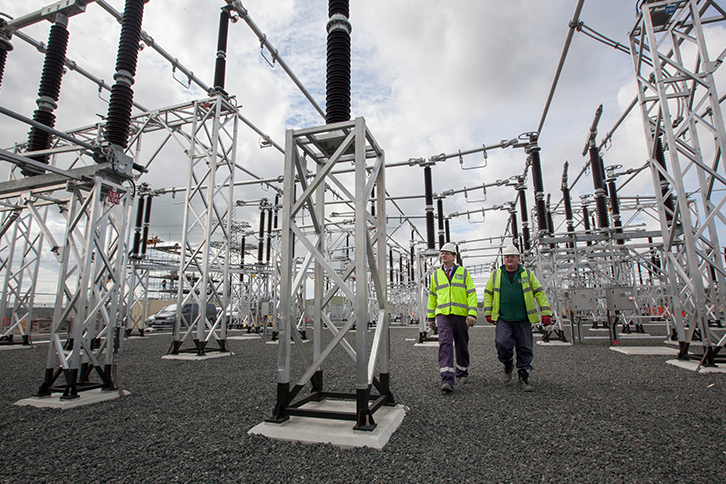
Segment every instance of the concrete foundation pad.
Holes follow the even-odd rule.
[[[417,347],[434,347],[438,349],[439,345],[438,341],[426,341],[428,342],[419,343],[415,343],[414,346]]]
[[[699,361],[692,361],[679,360],[675,359],[673,360],[668,360],[666,363],[685,369],[692,371],[696,371],[697,366],[698,368]],[[717,364],[716,367],[707,367],[701,366],[698,371],[700,373],[726,373],[726,365],[722,364]]]
[[[641,347],[613,346],[609,349],[628,355],[660,355],[673,356],[678,354],[678,349],[667,347]]]
[[[309,443],[328,443],[345,448],[358,447],[368,447],[382,450],[395,430],[401,425],[406,412],[400,404],[394,407],[382,407],[372,415],[377,425],[373,431],[353,430],[355,423],[349,420],[340,420],[293,416],[288,420],[280,424],[263,422],[250,429],[247,434],[255,434],[279,440],[286,440]],[[355,412],[356,406],[355,402],[325,400],[321,402],[311,402],[300,407],[319,410]]]
[[[279,340],[274,340],[276,341],[269,340],[271,341],[267,341],[266,344],[277,345],[279,344]],[[308,339],[306,340],[302,340],[303,344],[308,343],[311,341]],[[295,341],[291,341],[291,345],[295,345]]]
[[[228,335],[227,340],[246,340],[257,339],[261,339],[261,335],[257,334],[246,334],[244,335],[229,336]]]
[[[105,391],[101,389],[90,390],[79,392],[79,397],[71,400],[60,400],[62,393],[54,393],[47,397],[32,397],[20,400],[14,403],[14,405],[23,406],[32,406],[38,408],[56,408],[65,409],[102,402],[104,401],[113,400],[122,396],[127,396],[132,394],[128,391],[122,390]]]
[[[543,341],[540,340],[535,343],[541,346],[570,346],[573,344],[570,342],[564,342],[559,340],[555,340],[547,342]]]
[[[179,360],[195,361],[199,361],[223,357],[231,356],[235,353],[229,352],[209,352],[202,356],[191,353],[169,354],[162,356],[162,359]]]

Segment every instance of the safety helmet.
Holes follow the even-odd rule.
[[[517,247],[513,245],[510,245],[505,248],[503,252],[503,256],[512,255],[518,256],[519,258],[520,254],[519,251]]]
[[[441,247],[440,252],[446,251],[447,252],[451,252],[449,253],[456,254],[457,252],[456,247],[453,243],[447,242]]]

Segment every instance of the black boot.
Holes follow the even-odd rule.
[[[529,373],[527,369],[519,369],[518,372],[519,380],[522,384],[522,388],[524,392],[531,392],[534,390],[533,388],[528,381]]]
[[[512,379],[512,375],[514,367],[514,364],[512,360],[511,360],[504,363],[504,370],[505,374],[503,380],[505,384],[506,384],[510,383]]]

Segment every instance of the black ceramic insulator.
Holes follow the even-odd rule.
[[[656,251],[655,249],[651,247],[651,262],[652,266],[660,268],[660,264],[659,260],[656,256]],[[648,241],[651,246],[652,246],[653,241],[652,237],[648,237]],[[650,268],[649,269],[649,273],[651,278],[652,278],[652,272]]]
[[[444,228],[443,205],[443,200],[438,198],[437,203],[437,209],[438,229],[439,249],[443,246],[445,242],[444,233]]]
[[[267,237],[266,258],[266,262],[269,264],[271,256],[271,242],[272,236],[271,238],[272,226],[272,208],[270,208],[268,213],[267,228]]]
[[[426,213],[427,241],[428,249],[434,249],[435,242],[434,229],[433,197],[432,182],[432,174],[430,166],[424,166],[424,185],[425,191]]]
[[[669,184],[666,177],[662,173],[658,172],[661,190],[664,200],[666,220],[670,223],[672,220],[675,209],[674,202],[672,195],[665,196],[669,190]],[[655,152],[656,161],[667,171],[666,162],[661,138],[658,138],[656,142],[656,154]]]
[[[152,196],[148,196],[146,201],[145,212],[145,216],[143,226],[142,242],[141,251],[141,256],[145,256],[146,252],[149,231],[152,200]]]
[[[258,263],[262,263],[263,259],[264,234],[265,210],[261,209],[260,215],[259,232],[258,256]]]
[[[371,214],[374,218],[376,214],[375,206],[376,208],[375,191],[375,186],[374,186],[371,193],[371,199],[372,197],[371,204]]]
[[[520,188],[519,192],[520,208],[521,217],[522,221],[522,233],[524,248],[525,252],[530,249],[530,233],[528,223],[528,211],[526,197],[526,190]]]
[[[412,245],[410,248],[410,279],[412,282],[415,278],[415,257],[414,248]]]
[[[403,257],[401,254],[399,257],[399,269],[398,282],[401,283],[403,282]]]
[[[564,188],[562,189],[566,219],[567,226],[568,232],[574,232],[573,219],[573,214],[571,201],[570,190],[569,188]]]
[[[351,41],[349,32],[339,29],[335,29],[328,34],[327,45],[326,95],[326,123],[330,124],[350,120],[351,96]]]
[[[590,167],[593,179],[594,195],[599,228],[609,228],[609,222],[605,194],[604,167],[596,146],[589,147],[590,159]]]
[[[273,226],[276,230],[278,227],[278,208],[277,208],[279,204],[279,195],[276,195],[275,200],[274,218],[274,222]]]
[[[244,262],[245,254],[245,249],[246,237],[243,236],[241,240],[240,253],[240,262],[243,266]]]
[[[7,57],[7,51],[4,49],[0,49],[0,87],[2,84],[2,80]]]
[[[519,244],[518,224],[516,211],[510,211],[510,219],[513,245],[518,246]]]
[[[615,180],[611,180],[608,182],[608,186],[610,198],[611,212],[613,221],[613,225],[615,229],[615,233],[622,233],[622,224],[620,216],[619,204],[619,200],[617,196],[617,191],[615,183]],[[617,244],[621,245],[625,244],[623,239],[617,239]]]
[[[215,66],[215,70],[214,87],[224,89],[225,83],[226,59],[229,20],[230,18],[229,11],[231,7],[227,6],[222,8],[220,15],[217,50]]]
[[[116,64],[116,73],[118,74],[122,71],[129,73],[133,77],[136,71],[142,20],[145,0],[126,0],[122,21],[122,25]],[[133,100],[133,91],[128,83],[117,81],[112,87],[108,111],[105,139],[109,142],[124,148],[127,146]]]
[[[585,206],[582,207],[583,222],[586,234],[589,234],[591,228],[590,221],[590,217],[588,208]],[[592,244],[589,240],[587,243],[588,246]]]
[[[553,222],[552,213],[548,204],[546,208],[547,224],[547,230],[549,234],[553,234],[554,232],[554,226]]]
[[[393,252],[391,248],[389,248],[389,256],[390,266],[389,275],[390,283],[393,284],[394,280],[393,260]]]
[[[69,34],[64,25],[56,24],[51,26],[38,94],[40,98],[49,98],[57,102],[59,97]],[[50,148],[51,142],[51,134],[41,129],[32,127],[29,133],[28,151],[35,151],[44,150]],[[34,113],[33,120],[50,127],[55,127],[55,117],[52,113],[53,109],[47,105],[40,107]],[[48,164],[48,155],[31,156],[31,158],[42,163]],[[21,171],[26,175],[41,174],[41,171],[26,168]]]
[[[329,0],[329,18],[336,14],[340,14],[346,16],[344,17],[349,18],[349,0]]]
[[[447,243],[451,241],[450,236],[450,224],[449,219],[446,219],[445,222],[445,242],[447,242]]]
[[[544,190],[540,157],[538,148],[531,150],[532,172],[536,207],[537,221],[539,230],[547,231],[547,223],[544,196]]]
[[[140,247],[141,239],[141,230],[143,218],[145,197],[141,195],[139,198],[136,217],[134,239],[132,253],[133,256],[138,256]]]

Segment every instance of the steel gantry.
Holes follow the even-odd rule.
[[[281,220],[280,337],[277,374],[277,401],[271,421],[281,422],[293,415],[312,416],[355,421],[355,429],[372,430],[376,426],[373,416],[379,407],[394,403],[390,387],[386,270],[384,154],[367,128],[363,117],[319,127],[286,131],[283,201]],[[325,210],[326,180],[334,184],[355,211],[353,262],[341,276],[333,267],[325,247]],[[356,395],[324,391],[323,366],[326,358],[338,345],[342,345],[354,362]],[[314,292],[312,357],[305,351],[293,318],[294,300],[312,263],[314,272]],[[355,399],[356,412],[310,411],[300,407],[307,401],[324,399],[329,396]],[[352,304],[356,313],[339,328],[334,325],[325,309],[336,294],[343,294]],[[297,351],[303,363],[303,373],[291,388],[291,340],[295,341]],[[370,349],[368,342],[369,298],[374,300],[377,307],[376,326]],[[353,161],[354,171],[353,179],[331,173],[335,165]],[[306,254],[296,271],[293,253],[293,239],[305,248]],[[312,231],[305,232],[295,219],[305,208],[312,223]],[[299,394],[309,381],[312,385],[312,393],[296,400]],[[375,216],[367,207],[375,186]],[[332,340],[323,347],[324,327],[332,334]],[[352,346],[345,338],[355,326],[355,342]],[[371,395],[374,386],[379,395]],[[308,166],[315,169],[314,173],[308,172]],[[369,291],[369,282],[375,291]],[[331,284],[326,291],[326,281]]]
[[[714,55],[708,50],[703,25],[726,21],[726,13],[716,2],[708,0],[682,0],[678,1],[639,1],[636,21],[629,34],[630,48],[638,90],[638,99],[644,127],[654,188],[658,203],[664,248],[664,264],[675,296],[673,311],[682,357],[686,354],[695,334],[700,334],[705,347],[704,360],[712,364],[714,355],[724,344],[724,338],[718,341],[709,327],[709,313],[724,321],[726,279],[718,234],[726,224],[722,209],[726,199],[721,192],[726,184],[726,171],[722,158],[726,148],[726,131],[714,76],[726,56],[726,49]],[[714,141],[711,145],[701,142],[707,137]]]

